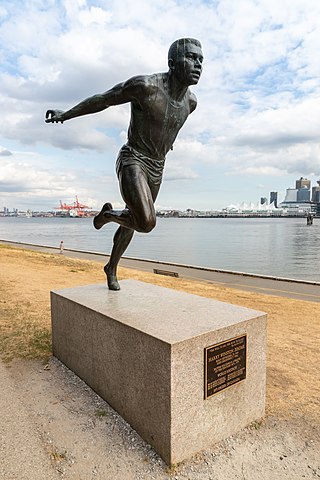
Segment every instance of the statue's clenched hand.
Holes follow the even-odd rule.
[[[48,123],[59,123],[59,122],[63,123],[64,119],[63,117],[64,113],[63,111],[59,110],[47,110],[46,114],[46,118],[45,122]]]

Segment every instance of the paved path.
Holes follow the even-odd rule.
[[[236,289],[254,291],[260,293],[316,302],[320,302],[320,283],[315,282],[254,275],[238,272],[234,272],[170,263],[123,257],[120,262],[121,266],[138,270],[152,272],[165,275],[177,276],[193,280],[203,281],[208,283],[217,284]],[[97,261],[105,264],[110,256],[95,252],[91,252],[68,249],[64,249],[64,255],[68,257]],[[1,243],[10,245],[21,248],[25,248],[50,253],[59,253],[59,248],[14,242],[0,240]]]
[[[45,450],[41,437],[34,424],[23,402],[21,402],[18,388],[11,379],[8,371],[4,364],[0,361],[0,402],[0,480],[58,480],[59,476],[52,468],[49,455]]]

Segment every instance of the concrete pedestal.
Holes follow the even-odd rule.
[[[266,317],[264,313],[132,280],[121,281],[121,292],[108,291],[104,285],[93,285],[51,292],[53,343],[53,354],[79,376],[128,421],[131,425],[161,456],[170,465],[177,463],[229,436],[264,415],[266,377]],[[246,339],[247,347],[245,371],[245,379],[236,383],[205,399],[205,392],[207,385],[205,352],[206,348],[241,337]],[[223,350],[218,346],[216,350],[221,357]],[[229,354],[231,370],[233,353]],[[219,371],[219,360],[215,372]]]

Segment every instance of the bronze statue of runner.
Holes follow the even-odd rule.
[[[202,70],[203,56],[200,41],[190,38],[184,38],[173,42],[168,53],[168,72],[137,76],[117,85],[103,93],[92,96],[65,112],[58,110],[47,110],[45,123],[61,123],[72,118],[101,111],[109,107],[131,102],[131,115],[127,143],[121,148],[117,158],[116,167],[121,194],[126,207],[119,211],[113,209],[110,203],[104,204],[100,212],[94,219],[94,227],[98,229],[110,222],[115,222],[120,225],[114,236],[113,247],[109,262],[104,267],[109,289],[120,290],[116,275],[118,262],[131,241],[134,231],[148,233],[156,226],[156,216],[154,205],[161,183],[166,154],[171,149],[179,131],[185,122],[189,114],[195,110],[197,103],[196,97],[188,87],[198,83]]]

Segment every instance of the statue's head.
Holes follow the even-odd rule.
[[[203,56],[201,47],[201,43],[197,40],[192,38],[183,38],[177,40],[170,46],[168,54],[168,61],[169,71],[178,79],[180,83],[186,86],[198,83],[201,75],[202,69]]]

